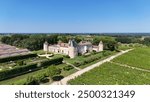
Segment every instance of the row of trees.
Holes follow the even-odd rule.
[[[118,36],[120,37],[116,37],[116,41],[119,42],[127,44],[134,43],[144,44],[145,45],[150,46],[150,37],[147,37],[143,38],[140,36],[128,36],[130,37],[126,36]]]
[[[65,43],[68,43],[69,39],[75,38],[74,39],[78,42],[80,42],[82,39],[80,37],[68,35],[69,36],[63,35],[49,35],[43,34],[29,35],[13,34],[15,35],[8,36],[4,36],[1,38],[1,42],[7,44],[22,48],[26,48],[32,51],[35,50],[39,50],[43,48],[43,44],[46,40],[49,44],[55,44],[59,41],[61,41]]]
[[[43,48],[43,44],[46,40],[47,41],[51,44],[53,44],[57,43],[58,39],[56,38],[59,36],[55,35],[22,35],[17,34],[9,36],[4,36],[1,38],[1,42],[7,44],[23,48],[26,48],[30,50],[39,50]]]

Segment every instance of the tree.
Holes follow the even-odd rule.
[[[1,39],[1,41],[2,43],[11,44],[10,40],[12,39],[8,36],[3,36]]]
[[[105,43],[105,49],[112,51],[116,50],[118,47],[118,46],[117,42],[113,41],[108,41],[110,42]]]
[[[117,49],[118,47],[117,41],[115,41],[115,38],[107,36],[95,36],[93,39],[93,43],[92,41],[93,45],[98,45],[100,41],[102,41],[104,45],[104,49],[106,50],[110,50],[113,51]]]
[[[64,43],[68,43],[69,39],[68,40],[67,36],[61,35],[63,36],[59,36],[58,39],[59,40],[63,42]]]
[[[46,41],[48,41],[49,44],[56,44],[58,40],[58,35],[43,35],[45,34],[41,35],[43,34],[29,35],[13,34],[15,35],[7,36],[3,36],[1,40],[2,42],[7,44],[12,45],[17,47],[26,48],[30,50],[39,50],[43,48],[43,43]]]
[[[144,38],[143,44],[148,45],[146,46],[150,46],[150,37],[146,37],[148,38]]]
[[[47,75],[51,77],[51,78],[57,75],[60,75],[61,71],[62,70],[54,66],[49,66],[51,67],[48,67]]]
[[[121,37],[117,37],[116,40],[118,42],[130,44],[128,43],[132,43],[132,38],[130,37],[119,36]]]
[[[28,85],[39,85],[38,81],[32,76],[28,76],[25,84]]]

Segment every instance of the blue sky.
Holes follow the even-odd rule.
[[[0,32],[3,33],[7,32],[16,33],[62,33],[66,32],[69,33],[82,33],[89,32],[87,33],[119,32],[150,32],[150,0],[0,0]]]

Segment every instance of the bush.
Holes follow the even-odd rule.
[[[48,80],[46,75],[46,71],[45,71],[38,73],[33,76],[34,77],[30,76],[29,76],[26,78],[18,80],[13,83],[10,84],[15,85],[37,85],[42,82],[46,82],[50,81]]]
[[[55,75],[57,76],[53,76],[52,79],[54,81],[59,81],[65,77],[61,75]]]
[[[54,66],[50,66],[49,68],[48,66],[47,75],[48,76],[52,77],[56,75],[60,75],[61,71],[62,70]]]
[[[28,76],[26,81],[25,85],[39,85],[39,84],[38,80],[35,79],[37,78],[30,76]]]
[[[73,67],[69,65],[65,66],[63,68],[64,71],[68,71],[72,69],[73,69]]]
[[[21,60],[24,59],[28,58],[35,57],[38,55],[36,54],[29,54],[25,55],[20,55],[8,57],[2,58],[0,58],[0,63],[8,62],[9,61],[13,61],[21,59]]]
[[[72,64],[77,67],[81,66],[81,63],[77,61],[76,61]]]
[[[36,80],[40,83],[41,82],[46,82],[44,81],[48,78],[45,77],[47,77],[45,72],[41,73],[37,73],[39,74],[35,75]]]

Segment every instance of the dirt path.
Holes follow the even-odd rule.
[[[77,70],[80,71],[78,70],[82,70],[81,69],[68,62],[64,61],[62,62],[73,67]]]
[[[103,60],[99,62],[87,67],[72,74],[62,79],[61,81],[54,82],[50,85],[67,85],[67,83],[68,81],[77,77],[83,74],[84,73],[89,71],[101,65],[106,62],[108,62],[119,56],[132,50],[134,49],[130,49],[128,50],[119,52],[118,54],[114,55]]]

